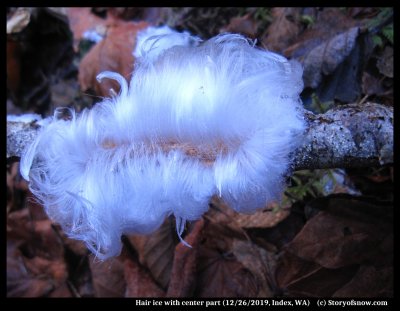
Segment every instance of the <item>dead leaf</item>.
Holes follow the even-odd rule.
[[[154,281],[150,275],[137,263],[129,259],[124,261],[124,271],[125,279],[127,286],[126,290],[125,297],[164,297],[165,293]]]
[[[345,285],[337,291],[331,296],[336,297],[372,297],[393,297],[393,267],[387,267],[377,268],[373,266],[361,266],[355,276]]]
[[[291,209],[290,214],[283,220],[276,225],[272,227],[262,228],[258,228],[252,229],[252,231],[261,235],[263,239],[268,243],[273,245],[277,249],[281,249],[285,245],[293,240],[293,239],[300,231],[304,225],[305,219],[304,211],[299,208],[294,204]]]
[[[358,25],[353,19],[346,15],[338,8],[322,8],[315,12],[315,22],[312,26],[308,28],[297,37],[291,46],[287,47],[283,52],[288,57],[297,58],[304,58],[304,56],[309,54],[313,49],[331,39],[337,35],[343,33]]]
[[[275,275],[276,283],[283,292],[287,291],[288,286],[306,277],[315,273],[322,268],[319,265],[313,262],[303,260],[290,252],[285,251],[281,254],[277,263],[275,271]]]
[[[14,282],[8,278],[7,291],[7,297],[22,297],[27,298],[40,297],[44,297],[50,294],[54,290],[54,286],[47,280],[43,280],[34,278],[21,278],[23,279],[14,280]]]
[[[137,33],[149,25],[145,22],[136,23],[132,22],[122,22],[109,27],[105,38],[94,46],[84,57],[81,62],[79,68],[79,82],[82,90],[85,91],[89,89],[94,89],[97,95],[106,97],[110,95],[110,89],[114,89],[115,93],[119,91],[119,85],[115,81],[108,79],[104,79],[101,84],[97,81],[96,76],[103,71],[111,71],[119,73],[129,81],[134,67],[134,58],[132,54],[135,46],[136,38]]]
[[[362,90],[364,94],[369,95],[383,95],[385,92],[381,79],[378,78],[371,74],[366,71],[363,72],[362,81]]]
[[[390,220],[390,207],[386,206],[377,205],[357,199],[350,196],[336,197],[333,196],[320,199],[319,200],[326,208],[310,219],[299,233],[287,247],[287,250],[306,260],[315,262],[326,268],[333,269],[355,264],[359,264],[369,260],[382,260],[389,255],[379,247],[393,229]]]
[[[78,46],[80,42],[83,38],[83,34],[87,31],[93,29],[106,28],[107,20],[100,17],[96,15],[91,12],[91,8],[86,7],[71,7],[66,10],[69,21],[70,27],[72,31],[73,35],[73,42],[74,50],[78,52]]]
[[[27,208],[15,211],[9,214],[7,218],[7,238],[17,240],[27,240],[29,241],[32,237],[33,232],[34,232],[30,217],[29,211]]]
[[[144,8],[138,7],[111,7],[107,9],[107,14],[109,14],[121,19],[130,20],[136,18],[142,14]]]
[[[350,281],[357,271],[357,266],[351,266],[338,269],[329,269],[322,267],[316,263],[305,260],[286,251],[284,251],[281,255],[276,267],[276,282],[282,295],[290,297],[330,297],[345,284]]]
[[[116,18],[121,19],[128,21],[133,21],[131,20],[139,21],[145,21],[154,25],[157,25],[163,22],[163,17],[165,8],[159,7],[109,7],[107,10],[107,18],[110,14]]]
[[[225,254],[215,249],[204,249],[200,251],[202,254],[199,259],[199,273],[197,277],[197,285],[195,295],[197,297],[209,298],[214,297],[257,297],[259,289],[254,275],[248,270],[232,256],[232,258],[229,253]]]
[[[239,216],[235,218],[236,223],[243,228],[268,228],[276,226],[280,222],[284,220],[290,214],[290,210],[279,209],[281,210],[275,211],[271,210],[271,208],[266,208],[268,209],[258,211],[253,214],[249,215],[243,214],[239,214]]]
[[[7,174],[6,178],[7,188],[7,215],[12,212],[21,209],[24,205],[28,190],[28,185],[26,181],[22,177],[19,172],[19,162],[15,162],[8,166],[7,164]]]
[[[282,7],[277,7],[272,9],[272,13],[273,19],[270,25],[267,30],[266,38],[263,39],[263,44],[270,50],[279,52],[282,51],[290,45],[291,45],[302,30],[301,26],[299,22],[301,10],[301,8],[291,7],[284,8]]]
[[[276,204],[274,203],[267,206],[263,209],[261,209],[252,214],[245,214],[239,213],[235,211],[219,198],[215,196],[211,199],[212,207],[208,213],[207,216],[210,220],[216,223],[220,223],[229,226],[233,228],[266,228],[273,227],[283,220],[288,216],[290,212],[286,209],[282,209],[275,211]]]
[[[236,238],[240,239],[244,238],[243,233],[235,231],[227,227],[220,224],[206,223],[203,233],[204,238],[199,246],[197,281],[196,289],[193,296],[200,297],[257,297],[260,290],[256,277],[241,263],[237,260],[232,251],[233,240]]]
[[[358,168],[347,169],[349,176],[356,187],[365,195],[366,195],[378,198],[382,200],[393,201],[393,197],[395,193],[394,185],[393,180],[393,166],[388,167],[381,167],[378,171],[374,168],[364,169]],[[379,175],[386,176],[390,177],[388,179],[379,181]]]
[[[68,275],[67,270],[65,263],[61,257],[59,260],[49,260],[42,257],[37,256],[32,258],[24,258],[24,263],[27,270],[32,274],[40,278],[48,278],[55,287],[61,284],[66,280]]]
[[[386,46],[384,51],[381,57],[378,59],[377,64],[377,69],[378,67],[380,73],[390,78],[393,78],[393,56],[394,58],[393,52],[393,48],[389,46]]]
[[[49,297],[56,298],[66,298],[73,297],[73,295],[67,284],[68,283],[63,283],[63,284],[52,291],[49,295]]]
[[[151,234],[143,236],[129,236],[128,238],[130,242],[138,252],[140,263],[148,268],[155,281],[163,288],[167,289],[171,276],[174,259],[175,246],[177,242],[177,236],[175,223],[171,218],[167,218],[161,227],[155,232]]]
[[[379,13],[379,9],[376,7],[349,7],[351,8],[347,8],[347,14],[350,16],[358,18],[372,18],[378,14]]]
[[[40,220],[34,221],[34,234],[31,241],[30,246],[35,247],[36,251],[35,252],[36,256],[52,259],[56,259],[63,258],[64,252],[62,241],[53,228],[53,223],[48,219]]]
[[[254,275],[258,283],[259,292],[258,293],[258,297],[275,297],[273,292],[275,287],[274,280],[276,260],[274,254],[268,252],[264,249],[249,241],[244,241],[235,239],[233,242],[232,252],[238,260],[246,268]]]
[[[81,95],[79,89],[79,84],[76,77],[69,79],[63,79],[52,85],[50,91],[51,91],[52,105],[54,110],[59,107],[64,108],[67,102],[71,106],[73,105],[75,110],[77,113],[86,108],[85,103],[81,103],[79,96]]]
[[[232,17],[238,17],[243,9],[238,7],[175,7],[173,8],[165,8],[165,24],[172,25],[174,28],[186,30],[202,38],[210,38],[220,33],[221,28],[229,24]]]
[[[16,242],[8,239],[7,244],[7,297],[40,297],[47,296],[56,288],[64,285],[67,275],[66,267],[63,261],[57,260],[49,260],[39,257],[27,258],[20,252],[21,242]]]
[[[365,61],[372,50],[372,46],[367,38],[366,34],[360,34],[359,26],[359,22],[346,15],[337,8],[323,8],[317,16],[315,24],[299,36],[293,45],[284,50],[284,54],[289,57],[297,59],[303,64],[304,70],[303,78],[305,87],[315,89],[320,100],[323,102],[331,101],[335,99],[345,102],[352,102],[360,95],[361,89],[361,76]]]
[[[304,67],[304,75],[303,73],[305,87],[317,88],[320,84],[324,75],[329,75],[348,57],[355,46],[359,31],[359,27],[354,27],[343,33],[339,34],[328,40],[323,42],[314,48],[306,55],[300,59]]]
[[[65,259],[68,265],[68,269],[69,275],[67,283],[74,297],[93,297],[95,294],[90,266],[89,260],[89,256],[80,256],[74,253],[67,247],[65,249]]]
[[[19,69],[19,83],[12,81],[10,91],[16,90],[10,94],[14,104],[26,110],[29,110],[41,114],[45,114],[49,106],[51,101],[49,88],[53,82],[59,78],[63,77],[68,70],[72,71],[72,61],[73,55],[72,38],[66,17],[46,8],[34,8],[31,10],[30,20],[23,32],[12,35],[20,45],[20,49],[18,57]],[[11,73],[11,75],[18,75],[17,73]]]
[[[54,228],[54,226],[50,220],[42,217],[40,213],[36,213],[29,205],[25,207],[9,213],[7,219],[7,296],[14,297],[40,297],[49,296],[56,297],[57,295],[68,296],[72,296],[66,286],[69,275],[69,268],[66,263],[64,255],[65,255],[62,240]]]
[[[171,274],[171,278],[166,296],[169,297],[188,297],[192,295],[195,288],[197,265],[198,246],[205,220],[201,219],[196,222],[191,232],[185,237],[185,241],[193,247],[190,248],[182,243],[178,244],[175,249],[174,261]]]
[[[122,263],[117,258],[113,258],[109,260],[102,262],[96,260],[93,255],[89,256],[89,261],[92,277],[93,286],[95,294],[95,297],[124,297],[126,286],[124,276],[124,267]]]
[[[316,199],[314,203],[318,203],[320,211],[310,218],[304,227],[290,243],[285,246],[277,264],[276,273],[276,281],[282,293],[288,296],[298,296],[329,297],[333,296],[370,297],[379,292],[388,297],[393,290],[392,280],[390,273],[393,263],[393,209],[391,204],[369,198],[355,197],[348,195],[333,195],[323,198]],[[376,272],[382,270],[382,274]]]
[[[232,17],[228,25],[222,29],[221,28],[221,32],[239,33],[251,38],[256,38],[257,28],[257,24],[256,22],[250,13],[240,17]]]
[[[14,93],[18,90],[20,82],[21,76],[21,66],[20,62],[21,48],[20,43],[8,37],[7,36],[6,55],[7,61],[6,65],[7,79],[7,88]]]

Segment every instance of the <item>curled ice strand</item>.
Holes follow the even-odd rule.
[[[117,97],[118,95],[112,87],[111,89],[110,87],[109,92],[112,98],[113,97]]]
[[[40,141],[39,139],[35,139],[32,144],[28,145],[24,151],[23,151],[20,162],[20,171],[21,175],[25,180],[29,182],[30,180],[29,173],[34,159],[36,155],[36,151],[38,144],[39,146]]]
[[[192,246],[185,241],[182,237],[183,232],[185,228],[185,225],[186,221],[180,217],[176,217],[176,226],[177,234],[181,243],[190,248],[192,248]]]
[[[122,97],[126,97],[128,92],[128,84],[125,78],[120,74],[115,72],[105,71],[97,75],[96,78],[99,83],[105,78],[107,78],[112,79],[118,82],[120,86],[120,91],[119,95]],[[112,95],[117,93],[112,89],[110,89],[111,96]]]

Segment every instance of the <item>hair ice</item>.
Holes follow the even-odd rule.
[[[171,44],[171,36],[150,37],[138,58],[129,86],[115,73],[102,73],[100,78],[109,77],[120,81],[121,91],[118,96],[106,99],[77,116],[71,111],[71,120],[61,120],[55,116],[26,151],[21,160],[21,173],[30,183],[30,189],[42,203],[51,219],[59,223],[69,236],[83,241],[101,260],[119,254],[121,247],[120,234],[147,234],[157,229],[168,215],[176,216],[178,234],[182,233],[184,222],[198,219],[208,210],[208,203],[212,195],[219,195],[236,211],[250,213],[281,195],[284,185],[283,175],[287,172],[289,165],[288,155],[296,146],[305,128],[299,94],[303,87],[301,65],[274,53],[256,48],[244,36],[233,34],[220,35],[202,43],[196,38],[190,38],[187,33],[175,34],[177,44]],[[154,42],[166,48],[153,53]]]

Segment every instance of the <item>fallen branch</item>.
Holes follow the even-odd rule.
[[[323,114],[316,115],[309,113],[305,116],[309,121],[309,127],[303,145],[295,151],[294,155],[293,166],[294,170],[306,169],[329,168],[363,167],[378,166],[393,163],[393,109],[388,107],[373,103],[368,103],[360,105],[353,104],[337,107]]]
[[[384,165],[393,163],[393,109],[374,103],[368,103],[361,105],[353,104],[337,107],[323,114],[316,115],[310,112],[305,113],[308,125],[305,141],[292,155],[293,159],[292,166],[293,170],[342,167],[364,167]],[[39,121],[7,121],[7,158],[20,157],[25,147],[34,140],[42,125],[47,122]],[[217,156],[213,151],[205,153],[197,150],[192,146],[181,145],[174,142],[169,145],[164,145],[162,149],[167,151],[174,149],[180,149],[190,156],[196,157],[209,163]]]

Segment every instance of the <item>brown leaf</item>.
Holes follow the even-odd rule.
[[[364,94],[369,95],[383,95],[385,92],[385,90],[380,79],[369,73],[365,71],[363,72],[362,81],[362,90]]]
[[[284,220],[290,213],[288,210],[281,209],[277,211],[274,211],[275,203],[270,204],[263,209],[261,209],[252,214],[245,214],[239,213],[235,211],[231,208],[218,197],[214,196],[211,201],[213,207],[208,214],[209,218],[214,222],[223,224],[229,226],[233,228],[267,228],[276,226],[280,222]]]
[[[338,8],[322,8],[319,12],[315,14],[315,22],[313,26],[307,29],[296,38],[294,43],[283,51],[286,56],[296,58],[301,58],[308,54],[316,47],[321,44],[323,44],[338,34],[343,33],[356,26],[357,24],[353,19],[346,15]]]
[[[238,261],[232,252],[233,239],[236,237],[240,239],[244,237],[240,232],[236,232],[229,228],[218,224],[208,223],[204,229],[204,239],[199,247],[197,282],[196,290],[193,294],[197,297],[256,297],[259,292],[258,282],[255,276]]]
[[[7,239],[16,239],[27,240],[29,241],[32,237],[33,231],[33,227],[28,209],[25,208],[20,210],[10,213],[7,218]]]
[[[33,297],[43,297],[49,295],[54,289],[54,287],[49,280],[45,280],[34,278],[26,278],[22,279],[19,279],[14,282],[8,280],[7,289],[7,297],[24,297],[28,298]]]
[[[199,260],[199,273],[197,279],[197,287],[195,292],[195,296],[208,298],[215,297],[257,297],[258,293],[258,289],[257,282],[254,276],[237,261],[229,256],[229,254],[224,254],[215,249],[207,249],[201,251],[202,253]]]
[[[42,220],[34,221],[34,235],[32,241],[30,245],[36,247],[36,255],[46,258],[55,259],[63,258],[64,252],[63,245],[61,240],[53,228],[53,223],[48,219]]]
[[[67,272],[67,268],[63,260],[50,260],[46,259],[37,256],[30,259],[25,257],[24,261],[26,269],[32,274],[42,278],[46,277],[50,279],[54,282],[54,285],[58,284],[62,284],[67,278],[68,274]]]
[[[265,240],[269,243],[275,246],[278,250],[291,241],[298,233],[304,225],[304,212],[295,206],[293,206],[289,215],[282,221],[273,227],[267,228],[263,228],[257,229]]]
[[[10,38],[7,38],[6,52],[7,64],[6,62],[7,82],[7,88],[13,92],[17,92],[20,82],[21,68],[20,59],[21,51],[21,47],[20,43]]]
[[[333,297],[393,297],[393,267],[389,267],[377,268],[373,266],[361,266],[359,270],[350,282],[349,282],[340,289],[333,294]]]
[[[249,241],[244,241],[235,239],[233,242],[233,246],[232,251],[235,256],[238,260],[246,268],[253,274],[258,283],[259,292],[258,293],[258,297],[273,297],[273,291],[276,284],[272,284],[274,278],[275,272],[276,259],[274,254],[268,252],[264,249]]]
[[[272,13],[273,19],[267,31],[267,35],[263,42],[268,49],[275,51],[282,51],[286,48],[291,44],[292,44],[302,29],[299,22],[301,10],[301,8],[291,7],[283,8],[277,7],[272,9]]]
[[[250,13],[240,17],[235,17],[231,18],[230,22],[226,27],[221,30],[221,32],[225,32],[238,33],[242,34],[248,37],[254,38],[256,37],[257,29],[257,24],[254,19]]]
[[[19,162],[13,162],[7,169],[7,217],[11,213],[18,210],[22,207],[25,202],[26,197],[28,192],[28,185],[26,181],[22,177],[19,172]],[[36,209],[34,210],[30,207],[36,204],[33,204],[29,206],[32,218],[37,219],[42,219],[39,217],[37,217]],[[45,215],[42,207],[41,206],[38,212],[42,214],[40,215]],[[16,226],[20,225],[18,222]]]
[[[359,27],[354,27],[343,33],[337,35],[319,44],[315,47],[307,54],[302,57],[301,61],[304,67],[304,74],[303,72],[304,83],[306,87],[317,88],[321,82],[323,75],[329,75],[344,61],[347,56],[349,56],[355,46],[359,31]]]
[[[72,38],[67,18],[47,8],[31,8],[30,21],[22,32],[15,35],[15,39],[20,43],[21,47],[19,53],[19,71],[19,84],[12,80],[11,90],[16,90],[10,94],[14,104],[25,110],[29,110],[41,114],[45,114],[51,101],[49,89],[53,82],[64,76],[68,71],[72,73],[72,65],[73,53]]]
[[[96,29],[105,28],[107,23],[107,20],[99,17],[91,12],[91,8],[85,7],[71,7],[67,9],[67,14],[69,21],[70,27],[72,31],[74,39],[74,50],[77,51],[79,43],[83,38],[84,32],[92,29]]]
[[[362,18],[372,18],[378,14],[379,12],[379,8],[375,7],[350,7],[352,8],[347,8],[347,14],[353,17]]]
[[[65,263],[59,260],[49,260],[39,257],[28,258],[24,257],[19,249],[20,244],[9,240],[7,243],[7,297],[40,297],[49,295],[54,289],[64,285],[67,277],[67,273]]]
[[[89,255],[89,251],[84,242],[82,241],[71,239],[66,236],[64,232],[60,229],[59,232],[62,237],[63,241],[63,245],[75,254],[76,256],[81,257],[85,257]]]
[[[58,287],[53,291],[49,294],[49,297],[58,298],[62,298],[73,297],[73,295],[71,292],[71,291],[66,283],[63,283],[62,285]]]
[[[386,296],[390,296],[393,289],[390,273],[393,263],[393,209],[391,204],[378,201],[370,198],[354,197],[347,195],[334,195],[323,198],[316,199],[313,204],[320,209],[306,224],[293,241],[285,246],[277,265],[276,272],[276,282],[283,293],[289,296],[306,296],[327,297],[334,296],[370,297],[379,292]],[[382,271],[381,275],[378,271]]]
[[[127,21],[132,20],[139,20],[148,22],[155,25],[165,22],[163,19],[165,8],[159,7],[109,7],[107,10],[107,16],[111,15],[119,19],[122,19]]]
[[[266,208],[268,209],[258,211],[253,214],[249,215],[245,214],[239,214],[235,219],[236,223],[243,228],[269,228],[275,226],[289,216],[290,212],[289,210],[283,210],[283,209],[276,211],[271,210],[271,208]]]
[[[171,274],[171,278],[166,296],[171,297],[187,297],[192,295],[195,285],[197,266],[197,257],[199,241],[204,224],[204,220],[202,219],[196,222],[191,232],[186,236],[185,241],[193,247],[190,248],[182,243],[178,244],[175,249],[174,261]]]
[[[111,25],[108,29],[106,37],[92,48],[85,56],[82,60],[79,67],[79,82],[82,90],[94,89],[97,95],[106,96],[110,96],[110,89],[114,89],[115,93],[119,91],[119,86],[115,81],[108,79],[104,79],[101,84],[96,80],[96,76],[103,71],[111,71],[119,73],[129,81],[133,68],[134,62],[134,58],[132,54],[135,45],[137,32],[147,27],[149,25],[145,22],[136,23],[132,22],[122,22],[117,24]]]
[[[164,297],[165,293],[154,281],[150,275],[137,263],[131,260],[125,260],[124,265],[124,271],[125,279],[127,286],[126,290],[125,297]]]
[[[320,212],[308,221],[301,231],[287,247],[289,251],[303,259],[315,262],[324,267],[332,269],[364,262],[364,261],[382,259],[382,260],[390,254],[385,254],[387,250],[384,250],[379,247],[386,238],[391,235],[393,228],[391,224],[390,207],[363,201],[349,196],[334,196],[320,199],[322,206],[326,206],[325,210]]]
[[[284,251],[281,255],[277,263],[275,273],[275,277],[278,287],[285,291],[288,286],[301,280],[309,275],[316,273],[317,271],[321,269],[321,266],[313,262],[303,260],[297,256],[289,252]]]
[[[304,260],[297,256],[290,253],[291,252],[284,251],[281,255],[276,268],[276,281],[282,295],[292,297],[302,296],[313,297],[330,297],[345,284],[351,280],[357,270],[357,266],[351,266],[333,270],[324,268],[317,264],[316,263]]]
[[[171,274],[174,258],[175,247],[177,238],[177,235],[175,227],[175,223],[171,218],[167,218],[161,227],[155,232],[151,234],[143,236],[129,236],[128,238],[138,252],[140,263],[148,268],[150,273],[154,279],[162,288],[167,289]]]
[[[7,297],[21,297],[28,296],[32,297],[34,294],[30,288],[30,277],[25,267],[25,265],[19,249],[19,244],[21,244],[9,239],[7,241],[7,268],[6,272],[7,282]]]
[[[359,33],[359,23],[355,20],[341,12],[339,8],[323,8],[317,17],[315,24],[299,36],[293,45],[284,50],[284,54],[289,57],[295,58],[303,64],[304,70],[303,77],[305,87],[317,89],[317,94],[320,100],[324,102],[336,99],[345,102],[352,102],[360,95],[361,89],[361,75],[365,61],[371,51],[372,46],[366,38],[366,35]]]
[[[92,254],[89,258],[89,262],[92,276],[92,280],[95,294],[95,297],[124,297],[126,286],[124,275],[124,267],[118,258],[115,258],[102,262],[96,260]]]
[[[378,67],[380,73],[388,77],[393,78],[393,56],[394,58],[393,52],[393,48],[389,46],[386,46],[382,56],[378,59],[377,63],[377,67]]]
[[[8,215],[7,222],[7,295],[24,297],[55,296],[60,295],[67,296],[70,294],[65,289],[68,276],[68,269],[65,261],[62,241],[54,229],[50,220],[46,219],[35,219],[37,214],[31,213],[29,208],[25,208],[12,212]]]

